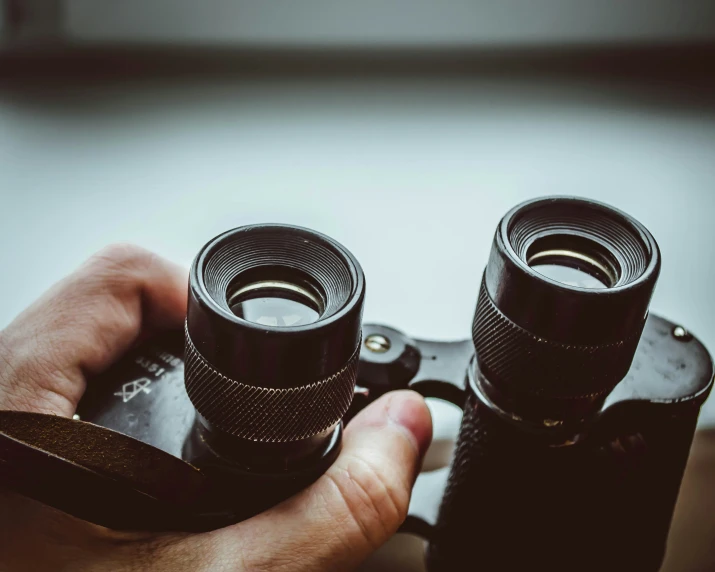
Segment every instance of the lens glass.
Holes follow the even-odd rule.
[[[553,264],[531,264],[532,268],[548,278],[566,285],[589,289],[605,289],[609,286],[587,272],[578,268],[555,263]]]
[[[540,274],[550,279],[565,285],[588,289],[605,289],[615,286],[618,281],[619,273],[617,269],[617,264],[602,245],[582,237],[563,235],[550,235],[536,240],[528,250],[527,261],[528,265]]]
[[[300,326],[313,323],[319,320],[323,309],[323,305],[320,297],[306,287],[288,282],[277,280],[265,280],[244,285],[231,296],[229,303],[232,312],[240,318],[258,324],[277,327],[289,327]]]

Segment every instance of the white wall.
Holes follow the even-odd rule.
[[[106,41],[270,45],[389,46],[412,45],[449,46],[503,46],[545,44],[696,41],[715,38],[715,1],[711,0],[250,0],[123,0],[66,0],[65,29],[73,38],[83,41]]]

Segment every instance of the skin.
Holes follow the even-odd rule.
[[[430,413],[421,397],[410,391],[398,391],[380,398],[352,420],[345,432],[343,450],[333,466],[309,488],[281,504],[249,520],[226,528],[202,534],[177,534],[119,533],[75,518],[0,488],[0,570],[29,570],[118,571],[148,570],[195,571],[327,571],[353,569],[395,533],[407,514],[411,490],[432,435]],[[72,417],[87,384],[135,344],[160,331],[181,326],[185,316],[187,271],[149,252],[130,245],[116,245],[103,250],[55,286],[0,333],[0,409],[31,411]]]

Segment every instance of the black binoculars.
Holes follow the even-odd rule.
[[[221,527],[250,517],[287,498],[316,480],[333,462],[340,449],[343,424],[371,401],[393,389],[407,388],[463,407],[463,420],[446,482],[417,480],[411,512],[402,529],[427,538],[426,560],[429,571],[496,570],[657,570],[662,562],[668,531],[701,405],[711,389],[714,366],[706,348],[683,327],[648,313],[649,304],[660,270],[660,253],[654,238],[640,222],[609,206],[584,199],[555,197],[527,201],[508,212],[498,225],[478,296],[470,340],[452,342],[419,341],[387,326],[361,323],[366,281],[358,261],[341,244],[312,230],[282,225],[254,225],[231,230],[210,241],[200,250],[190,270],[188,311],[184,331],[170,332],[136,348],[87,388],[74,419],[30,413],[0,411],[0,484],[81,518],[117,529],[201,531]]]

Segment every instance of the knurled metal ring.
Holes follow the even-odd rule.
[[[615,343],[599,345],[573,345],[560,343],[535,336],[514,323],[497,308],[482,281],[472,332],[478,363],[482,370],[493,383],[498,383],[507,391],[553,398],[572,398],[586,395],[601,394],[611,390],[628,372],[639,336],[634,336]]]
[[[206,361],[197,349],[186,330],[185,343],[185,384],[187,393],[197,411],[208,421],[227,434],[254,441],[267,442],[290,442],[308,438],[327,430],[339,422],[347,411],[352,401],[357,375],[360,344],[343,368],[329,377],[303,386],[288,388],[269,388],[250,385],[227,377],[216,370]]]

